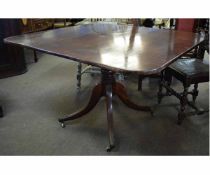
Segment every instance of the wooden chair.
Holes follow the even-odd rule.
[[[172,64],[161,73],[161,78],[159,86],[158,99],[158,103],[160,103],[162,98],[162,97],[167,96],[173,95],[177,97],[180,101],[180,110],[178,114],[178,124],[181,124],[183,120],[186,116],[185,111],[185,107],[187,104],[196,110],[196,114],[201,114],[206,111],[204,111],[195,106],[195,101],[198,95],[198,84],[201,83],[205,82],[209,82],[209,65],[203,63],[203,60],[205,51],[209,52],[209,31],[208,26],[204,31],[205,36],[204,41],[199,46],[195,48],[193,53],[191,56],[195,55],[198,57],[194,58],[188,57],[184,57],[181,59],[179,59]],[[172,79],[173,76],[177,79],[182,82],[184,89],[182,93],[178,93],[173,89],[170,87]],[[194,89],[190,92],[188,91],[189,87],[193,84],[194,84]],[[162,87],[166,87],[166,94],[162,94]],[[190,102],[187,97],[188,94],[192,95],[192,101]]]
[[[199,83],[208,82],[209,80],[209,67],[208,65],[203,63],[201,59],[191,58],[192,59],[186,58],[188,59],[180,59],[175,62],[172,64],[162,72],[158,95],[158,103],[160,103],[162,98],[165,96],[175,95],[180,101],[180,110],[178,114],[178,124],[181,124],[183,120],[186,116],[185,111],[185,107],[187,104],[196,110],[196,114],[201,114],[206,111],[197,108],[195,105],[195,101],[197,96],[198,96],[198,85]],[[180,81],[182,82],[184,89],[182,93],[178,93],[173,89],[170,87],[172,79],[172,77],[174,77]],[[194,84],[194,88],[190,93],[188,90],[191,84]],[[192,95],[192,102],[189,101],[187,97],[188,94]],[[166,92],[164,95],[162,92],[162,87],[166,88]]]

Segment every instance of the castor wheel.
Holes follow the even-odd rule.
[[[111,150],[116,146],[112,145],[109,145],[106,149],[107,152],[111,152]]]
[[[61,123],[61,127],[64,128],[65,128],[66,125],[62,122]]]

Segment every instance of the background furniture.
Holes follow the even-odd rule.
[[[72,25],[72,22],[70,22],[70,19],[52,19],[52,27],[54,28],[58,28],[67,27]]]
[[[205,111],[199,109],[195,106],[195,102],[196,98],[198,95],[198,84],[204,82],[208,82],[209,80],[209,66],[205,64],[200,60],[195,58],[191,59],[187,58],[189,59],[180,59],[176,61],[165,70],[162,74],[161,81],[159,86],[158,99],[158,103],[160,103],[163,96],[173,95],[177,97],[180,101],[180,110],[178,114],[178,124],[182,124],[181,123],[186,116],[185,111],[185,107],[187,104],[194,108],[196,110],[196,114],[201,114]],[[173,89],[170,87],[172,79],[172,77],[174,77],[182,82],[184,89],[183,93],[178,93]],[[188,94],[192,95],[192,102],[189,102],[187,96]],[[188,91],[191,84],[194,84],[194,89],[190,92]],[[165,95],[162,92],[162,87],[165,87],[167,91]]]
[[[20,19],[21,23],[21,31],[23,34],[27,33],[36,32],[44,30],[51,28],[52,28],[53,23],[53,19],[39,19],[33,18],[35,19]]]
[[[52,28],[54,19],[20,19],[21,23],[20,21],[21,27],[21,33],[25,34],[28,33],[36,32],[46,30]],[[38,60],[38,59],[37,55],[36,50],[33,50],[34,57],[34,61],[37,62]]]
[[[3,39],[10,36],[21,34],[21,25],[19,20],[17,19],[0,19],[0,78],[4,78],[7,77],[21,74],[26,72],[27,70],[25,61],[24,57],[24,53],[23,48],[16,46],[9,46],[5,44],[4,45]],[[0,108],[0,117],[3,117],[3,110],[1,105]]]
[[[13,46],[9,46],[5,44],[4,45],[3,39],[10,36],[21,34],[21,21],[18,19],[0,19],[0,78],[9,77],[9,76],[18,75],[23,73],[27,71],[26,65],[24,57],[24,53],[23,48],[17,46],[11,45]]]

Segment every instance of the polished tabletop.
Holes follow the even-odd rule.
[[[141,74],[149,74],[158,73],[182,55],[191,50],[203,41],[204,38],[201,35],[189,32],[170,30],[139,27],[134,25],[122,25],[106,23],[94,23],[92,24],[84,25],[51,30],[40,32],[9,37],[4,40],[7,43],[13,44],[35,49],[43,52],[88,64],[113,71],[134,72]]]

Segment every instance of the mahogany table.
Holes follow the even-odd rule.
[[[113,95],[117,95],[121,100],[125,104],[129,107],[138,110],[152,112],[151,107],[147,106],[138,105],[130,101],[128,97],[124,86],[118,82],[115,81],[114,74],[117,72],[134,72],[143,75],[148,75],[161,72],[165,68],[174,61],[197,46],[202,43],[203,39],[202,35],[187,32],[139,27],[135,25],[122,25],[106,23],[95,23],[86,25],[70,27],[22,35],[7,38],[3,41],[7,43],[30,48],[50,54],[59,56],[68,59],[87,64],[101,68],[102,77],[100,83],[94,87],[89,102],[85,108],[66,117],[58,120],[64,128],[64,121],[73,120],[83,116],[87,113],[92,110],[102,96],[106,97],[108,127],[109,145],[106,151],[110,151],[114,146],[112,100]]]

